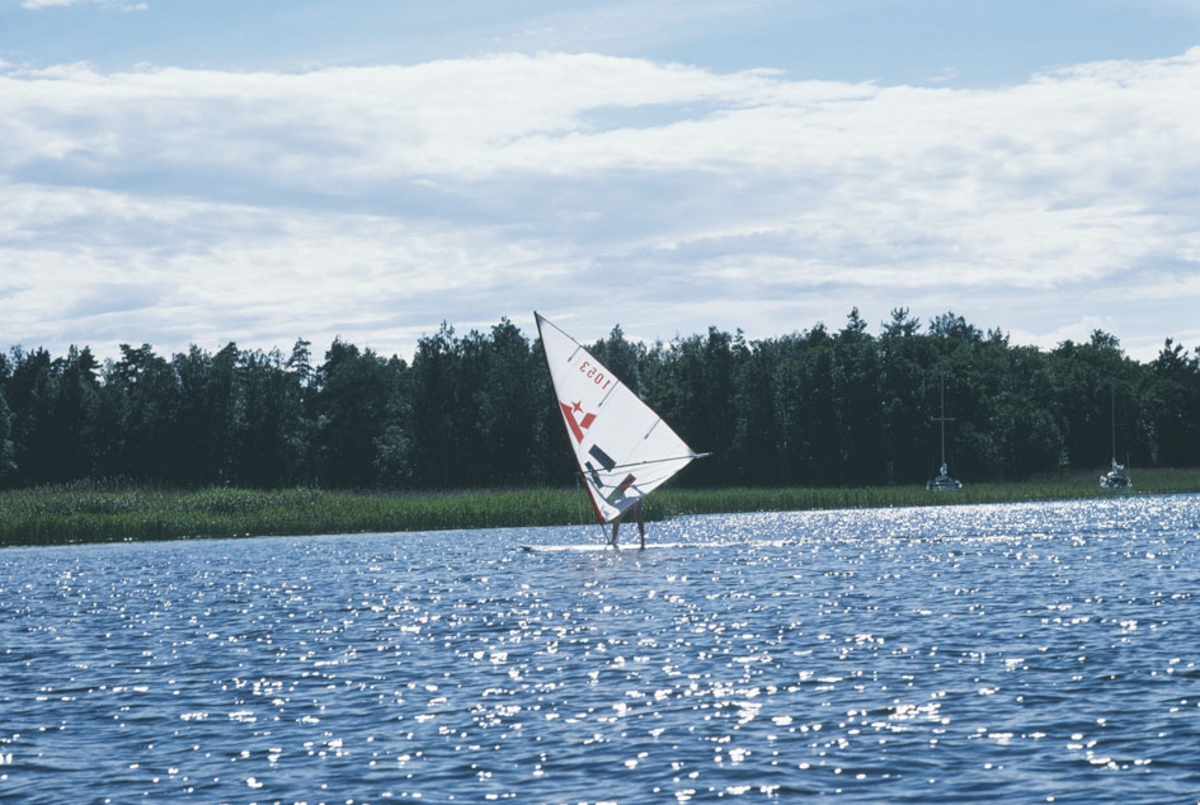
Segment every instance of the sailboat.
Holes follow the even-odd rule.
[[[695,459],[709,454],[697,454],[646,404],[581,345],[557,326],[535,312],[537,325],[559,408],[580,475],[600,524],[611,524]]]
[[[1132,482],[1126,466],[1118,463],[1116,449],[1115,398],[1115,381],[1111,381],[1110,386],[1111,424],[1111,437],[1112,449],[1111,468],[1109,472],[1100,476],[1100,488],[1104,490],[1132,490]]]
[[[955,419],[945,417],[944,376],[941,381],[941,416],[933,419],[941,423],[941,461],[939,474],[927,482],[927,490],[934,491],[955,491],[962,489],[962,482],[950,476],[945,455],[945,423]]]

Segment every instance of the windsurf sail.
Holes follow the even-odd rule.
[[[600,523],[610,523],[696,458],[700,457],[650,408],[581,345],[551,322],[535,312],[537,323],[559,408],[582,478]]]

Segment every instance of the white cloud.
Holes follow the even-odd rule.
[[[950,307],[983,328],[1002,327],[1038,343],[1091,321],[1106,321],[1124,341],[1200,338],[1190,318],[1169,322],[1151,311],[1160,287],[1200,302],[1196,191],[1200,180],[1200,47],[1173,59],[1076,65],[1003,90],[966,90],[791,80],[770,70],[721,74],[690,66],[586,54],[545,53],[284,74],[162,69],[107,74],[79,64],[38,71],[0,70],[0,254],[28,290],[0,296],[5,338],[16,340],[164,339],[174,349],[198,339],[270,342],[338,333],[406,352],[415,328],[519,316],[537,304],[583,317],[604,333],[626,312],[686,333],[712,324],[765,337],[812,325],[818,317],[833,326],[856,304],[870,321],[906,305],[928,318]],[[77,303],[59,320],[45,313],[78,283]],[[86,300],[101,300],[95,316],[77,313]],[[122,310],[119,290],[128,286],[134,304]],[[601,301],[616,289],[620,304]]]

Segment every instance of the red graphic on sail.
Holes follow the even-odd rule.
[[[584,413],[581,403],[568,404],[560,401],[565,420],[572,435],[578,443],[582,443],[584,436],[584,431],[590,427],[596,418],[594,413]],[[582,414],[582,419],[576,419],[576,414]]]

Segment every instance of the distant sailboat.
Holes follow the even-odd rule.
[[[941,416],[933,419],[940,422],[941,428],[941,461],[939,473],[936,477],[927,482],[927,490],[934,491],[954,491],[962,489],[962,483],[949,475],[948,467],[945,454],[945,423],[955,419],[945,417],[944,376],[941,381]]]
[[[695,459],[708,454],[697,454],[645,403],[577,342],[554,324],[535,312],[537,324],[558,404],[580,474],[600,524],[612,523]]]
[[[1111,468],[1109,472],[1100,476],[1100,488],[1104,490],[1132,490],[1132,481],[1126,466],[1118,463],[1116,449],[1115,389],[1115,380],[1110,382],[1111,428],[1111,437],[1112,449]]]

